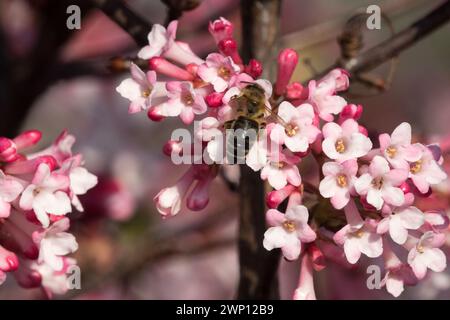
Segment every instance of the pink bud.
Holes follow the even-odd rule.
[[[256,78],[260,77],[263,71],[263,67],[261,62],[255,59],[250,59],[249,63],[246,65],[244,71],[252,77],[256,79]]]
[[[362,105],[358,104],[359,105],[351,104],[347,104],[342,110],[339,116],[339,122],[340,124],[346,120],[351,118],[352,119],[357,120],[361,117],[363,110],[363,109]]]
[[[10,139],[4,137],[0,137],[0,160],[6,162],[11,162],[17,160],[18,155],[17,152],[17,148],[14,142]]]
[[[310,256],[314,270],[319,271],[323,270],[326,266],[325,260],[326,260],[324,255],[323,253],[316,244],[312,243],[308,245],[308,252]]]
[[[157,106],[153,106],[148,109],[147,114],[148,118],[152,120],[153,121],[158,122],[164,119],[166,117],[162,115],[161,112],[160,108]]]
[[[411,188],[408,182],[406,181],[402,183],[399,187],[403,192],[405,194],[409,193],[410,191],[411,193]]]
[[[301,83],[297,82],[293,82],[286,87],[286,91],[285,95],[288,100],[306,100],[308,97],[309,92],[308,88],[303,86]]]
[[[214,38],[216,42],[217,43],[226,38],[231,38],[233,35],[233,25],[227,20],[221,17],[221,18],[209,23],[209,25],[208,29],[211,34]]]
[[[166,142],[163,147],[163,152],[165,155],[170,156],[175,153],[176,154],[182,155],[183,147],[182,148],[182,143],[179,141],[174,140],[170,140]]]
[[[185,66],[185,67],[188,72],[195,76],[197,74],[198,66],[198,65],[194,63],[191,63]]]
[[[44,156],[40,156],[36,158],[28,160],[16,161],[5,166],[4,171],[9,174],[24,174],[33,173],[37,168],[40,164],[44,163],[48,165],[50,169],[50,171],[54,170],[57,166],[57,160],[52,156],[46,155]]]
[[[199,181],[190,194],[187,198],[186,203],[187,206],[190,210],[195,211],[199,211],[205,208],[209,202],[209,191],[210,179],[204,179],[206,180]]]
[[[224,93],[216,92],[212,92],[205,97],[205,100],[209,107],[214,108],[215,108],[219,107],[223,105],[222,100]]]
[[[16,145],[18,150],[19,149],[26,148],[34,145],[39,142],[42,136],[41,132],[37,130],[29,130],[20,134],[20,135],[13,139],[13,140]]]
[[[367,137],[368,137],[368,130],[363,126],[359,125],[358,128],[359,132]]]
[[[230,56],[235,63],[239,65],[242,65],[242,60],[238,52],[237,45],[237,44],[235,40],[231,38],[227,38],[222,40],[218,43],[218,47],[221,53],[227,56]]]
[[[17,270],[19,263],[17,256],[12,252],[0,246],[0,270],[4,272],[8,272]]]
[[[173,64],[167,60],[163,58],[159,57],[154,57],[149,60],[149,66],[150,70],[154,70],[158,73],[181,80],[190,81],[194,80],[194,75],[183,69]]]
[[[277,95],[281,95],[284,93],[293,73],[298,62],[298,55],[295,50],[288,48],[281,51],[278,57],[278,71],[277,78],[275,86],[275,92]]]
[[[24,268],[20,268],[17,272],[13,273],[19,285],[24,288],[36,288],[40,286],[42,281],[42,277],[40,273],[38,271],[26,269]]]

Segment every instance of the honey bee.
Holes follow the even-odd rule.
[[[236,118],[228,121],[224,123],[224,128],[232,132],[227,131],[226,140],[226,154],[228,163],[239,164],[245,163],[245,159],[249,151],[256,141],[259,133],[261,129],[265,128],[266,124],[266,114],[275,116],[282,125],[285,125],[284,121],[268,107],[264,89],[258,83],[250,83],[242,89],[240,94],[231,98],[231,104],[236,107]]]

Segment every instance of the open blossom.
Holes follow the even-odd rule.
[[[369,138],[359,132],[358,123],[352,119],[348,119],[341,124],[340,126],[334,122],[330,122],[324,125],[322,130],[324,138],[322,145],[323,152],[330,158],[340,162],[361,157],[367,154],[372,147],[372,144]]]
[[[308,243],[313,241],[317,238],[315,233],[308,224],[308,216],[309,216],[307,208],[302,205],[297,205],[287,209],[286,214],[284,214],[275,209],[269,209],[265,217],[271,226],[264,235],[263,245],[267,250],[271,250],[275,248],[281,248],[285,258],[289,260],[293,260],[297,259],[301,251],[301,243]]]
[[[12,177],[5,175],[0,169],[0,218],[6,218],[9,216],[11,208],[11,202],[15,200],[20,194],[23,190],[23,187],[21,183]]]
[[[226,19],[222,17],[214,21],[210,22],[209,21],[209,25],[208,29],[211,34],[214,38],[217,44],[221,41],[225,39],[230,38],[233,36],[233,25]]]
[[[369,167],[369,172],[360,176],[355,183],[355,188],[359,195],[366,196],[367,202],[373,206],[379,211],[385,203],[394,206],[401,206],[405,200],[403,191],[398,186],[404,182],[407,178],[408,172],[402,169],[391,169],[387,161],[383,158],[379,156],[374,156]]]
[[[156,71],[149,71],[145,73],[135,64],[131,63],[130,69],[131,73],[131,78],[128,78],[122,81],[116,90],[121,96],[129,100],[130,100],[129,113],[136,113],[140,111],[147,110],[152,104],[152,99],[165,93],[162,87],[161,89],[161,84],[156,81]]]
[[[277,190],[281,189],[289,183],[295,186],[299,186],[301,183],[301,178],[297,164],[299,160],[298,158],[285,152],[275,152],[270,155],[268,161],[261,171],[261,179],[267,180],[271,186]]]
[[[48,165],[44,163],[39,165],[33,178],[32,183],[25,188],[20,199],[20,207],[25,210],[32,210],[35,212],[37,219],[41,222],[44,227],[48,227],[50,222],[48,214],[59,215],[64,215],[71,211],[71,205],[69,197],[63,190],[69,187],[69,179],[63,175],[52,173]]]
[[[347,160],[342,163],[334,162],[328,162],[324,163],[322,170],[324,177],[320,183],[319,190],[321,195],[326,198],[331,198],[332,205],[337,209],[341,209],[346,206],[350,199],[350,192],[352,191],[358,169],[357,161],[353,160]]]
[[[354,264],[360,259],[361,253],[371,258],[375,258],[381,255],[383,251],[382,237],[376,233],[376,221],[368,219],[361,225],[352,226],[349,223],[336,233],[333,239],[338,244],[343,246],[346,257],[349,263]]]
[[[408,262],[417,278],[420,279],[424,278],[427,272],[427,269],[437,272],[443,271],[446,267],[446,257],[443,251],[439,249],[445,242],[445,234],[437,234],[431,231],[430,231],[423,234],[422,236],[413,248],[409,251],[408,258]]]
[[[55,222],[47,229],[40,230],[33,233],[33,240],[40,246],[38,261],[40,263],[46,263],[56,271],[62,270],[64,264],[63,261],[63,257],[78,250],[78,245],[73,235],[69,233],[65,232],[69,227],[70,223],[68,218],[64,218]]]
[[[411,205],[413,200],[412,194],[408,194],[408,198],[405,202],[401,207],[394,208],[391,214],[384,218],[380,221],[377,227],[377,232],[381,234],[388,232],[393,241],[401,245],[405,243],[407,239],[408,235],[408,230],[416,230],[420,228],[425,222],[425,216],[423,212],[417,208]]]
[[[236,74],[240,71],[239,65],[236,65],[230,57],[225,57],[218,53],[212,53],[207,56],[205,63],[199,66],[198,70],[198,74],[200,78],[204,81],[213,85],[215,91],[219,92],[223,92],[227,89],[232,78]]]
[[[322,81],[318,82],[311,80],[308,85],[309,95],[308,101],[313,105],[316,111],[321,118],[326,121],[333,121],[333,115],[339,114],[347,104],[345,99],[337,95],[335,95],[336,91],[337,85],[341,86],[340,82],[332,81]]]
[[[270,136],[274,142],[281,145],[285,144],[287,148],[293,152],[304,152],[308,149],[309,145],[315,141],[320,132],[320,130],[313,124],[315,115],[312,106],[308,104],[303,104],[295,108],[291,103],[285,101],[280,104],[278,111],[278,116],[283,120],[283,124],[276,124],[272,130]]]
[[[154,56],[158,56],[162,55],[164,51],[168,50],[173,44],[176,36],[177,25],[177,21],[172,21],[167,28],[167,29],[161,25],[157,24],[154,24],[151,31],[148,35],[149,44],[141,49],[138,53],[138,57],[142,59],[149,59]]]
[[[185,124],[191,124],[196,114],[202,114],[206,112],[207,106],[202,95],[195,91],[191,82],[184,82],[172,81],[167,83],[166,87],[167,89],[168,101],[163,104],[161,111],[163,115],[172,117],[179,116]]]
[[[447,178],[447,175],[438,164],[432,153],[428,147],[422,145],[418,145],[420,149],[420,155],[417,161],[410,163],[409,177],[410,177],[414,184],[421,193],[427,193],[431,185],[435,185],[438,184]]]
[[[384,156],[394,168],[409,168],[408,162],[414,162],[419,160],[421,155],[421,151],[417,144],[411,146],[411,127],[408,123],[404,122],[395,129],[390,136],[387,134],[381,134],[379,137],[380,149]]]

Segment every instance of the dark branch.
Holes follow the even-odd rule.
[[[446,23],[450,18],[450,1],[446,1],[424,17],[413,23],[412,25],[376,46],[363,52],[354,58],[347,60],[338,62],[321,73],[321,77],[336,67],[342,67],[354,74],[364,72],[375,68],[390,59],[394,57]]]
[[[148,44],[147,36],[152,27],[152,23],[149,22],[143,18],[127,6],[123,1],[117,0],[91,0],[94,5],[98,8],[102,10],[106,15],[123,29],[134,39],[139,46],[144,46]]]

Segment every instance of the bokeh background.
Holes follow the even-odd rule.
[[[40,146],[50,143],[62,130],[67,129],[77,137],[76,149],[85,155],[87,168],[101,177],[99,185],[83,199],[86,209],[84,214],[74,213],[72,228],[81,246],[75,256],[82,270],[82,289],[69,291],[66,296],[55,298],[96,299],[232,299],[239,279],[236,245],[238,195],[229,189],[221,179],[216,179],[211,194],[211,202],[205,211],[193,213],[186,209],[174,219],[162,222],[151,200],[161,188],[172,185],[186,168],[173,165],[160,150],[173,129],[180,125],[178,119],[153,124],[144,114],[127,115],[128,102],[115,93],[115,88],[126,75],[106,70],[108,59],[113,56],[134,57],[137,49],[132,39],[98,10],[85,11],[80,30],[72,31],[69,39],[55,56],[62,67],[61,77],[49,82],[35,98],[21,129],[40,129],[45,136]],[[450,135],[450,25],[446,25],[400,55],[394,78],[388,91],[375,94],[366,88],[355,88],[359,95],[348,99],[364,106],[363,124],[377,131],[391,132],[401,121],[411,122],[416,135],[432,140]],[[396,31],[400,30],[438,5],[442,1],[418,0],[363,1],[359,0],[283,0],[280,43],[298,50],[301,59],[294,78],[301,81],[309,78],[335,61],[339,56],[339,47],[336,40],[346,20],[371,4],[378,4],[391,20]],[[22,59],[33,56],[39,48],[39,26],[45,18],[38,9],[59,0],[0,0],[0,24],[3,40],[1,51]],[[208,21],[222,16],[233,22],[237,33],[240,29],[239,0],[203,0],[195,10],[184,13],[180,20],[177,38],[189,43],[195,52],[203,57],[215,50],[213,40],[206,31]],[[390,298],[383,290],[367,290],[365,269],[345,270],[333,264],[318,275],[316,285],[319,298],[333,299]],[[450,299],[450,271],[440,274],[432,274],[417,287],[407,289],[401,298]],[[135,0],[127,2],[146,19],[154,23],[165,23],[166,6],[158,0]],[[10,278],[0,289],[0,299],[26,299],[41,298],[39,291],[22,289]],[[287,263],[283,261],[280,266],[282,297],[287,298],[295,285],[299,262]],[[391,35],[384,22],[381,31],[365,31],[366,47],[373,45]],[[385,65],[374,72],[382,78],[388,70]],[[9,112],[6,106],[0,105],[2,112]],[[23,86],[24,92],[34,88]],[[55,28],[66,28],[63,23]],[[42,79],[47,79],[44,68]]]

